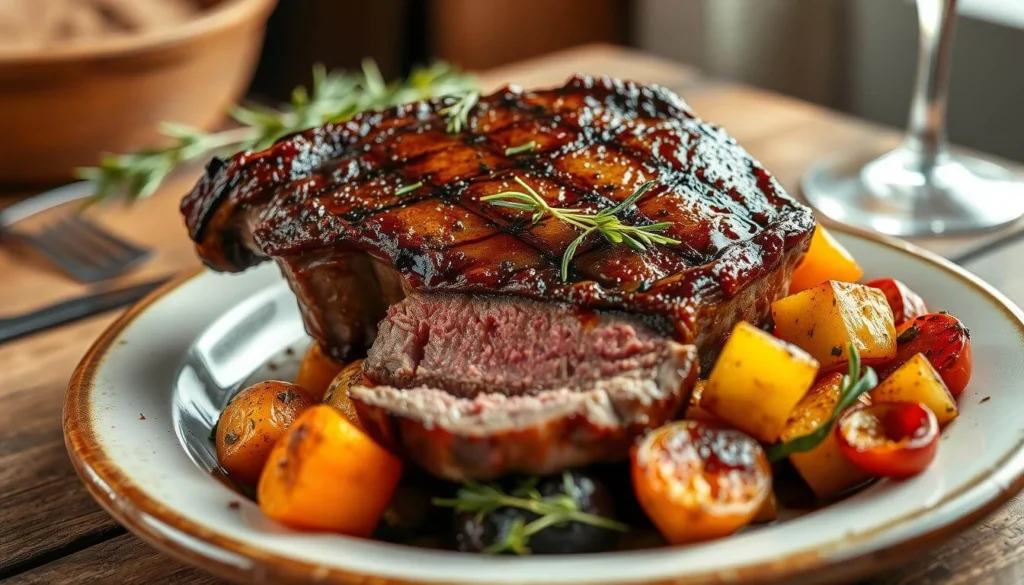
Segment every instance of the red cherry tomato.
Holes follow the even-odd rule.
[[[891,278],[873,280],[865,284],[867,286],[879,289],[883,292],[893,313],[895,325],[899,326],[905,322],[928,312],[927,308],[922,298],[900,281]]]
[[[899,479],[910,477],[925,470],[934,458],[938,446],[939,428],[935,414],[922,404],[914,402],[896,402],[853,407],[840,417],[834,431],[842,454],[858,467],[874,475]]]
[[[897,329],[897,350],[894,359],[880,364],[872,364],[876,369],[879,379],[883,380],[917,353],[923,353],[942,378],[954,398],[960,395],[970,380],[972,368],[972,355],[969,331],[958,319],[946,312],[925,314],[905,323]]]

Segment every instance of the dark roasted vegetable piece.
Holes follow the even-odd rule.
[[[488,552],[548,554],[565,554],[599,552],[612,548],[620,537],[617,530],[577,521],[555,522],[531,534],[529,527],[543,517],[539,514],[516,506],[502,506],[487,513],[462,509],[455,514],[455,540],[457,549],[464,552]],[[568,497],[579,512],[609,521],[608,526],[614,526],[614,509],[611,494],[605,486],[593,476],[580,471],[570,471],[537,480],[532,479],[522,480],[507,492],[512,496],[533,501],[554,501]],[[537,485],[529,487],[535,480]]]

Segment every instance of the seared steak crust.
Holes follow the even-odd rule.
[[[394,448],[436,475],[453,480],[489,479],[512,473],[548,474],[570,467],[625,458],[636,435],[673,419],[688,400],[697,371],[695,348],[668,339],[642,318],[624,313],[582,311],[570,305],[504,297],[414,294],[390,308],[364,364],[364,379],[370,384],[352,388],[349,392],[365,430],[377,440]]]
[[[773,178],[723,131],[698,119],[685,103],[666,88],[579,75],[557,90],[525,91],[510,86],[480,100],[462,132],[449,133],[440,110],[454,102],[451,96],[370,113],[294,135],[263,151],[240,153],[225,161],[213,160],[202,180],[181,204],[191,234],[205,263],[218,270],[241,270],[270,256],[279,260],[302,301],[308,330],[337,358],[344,359],[363,351],[374,332],[365,325],[383,316],[383,307],[364,299],[362,309],[335,314],[329,306],[331,294],[310,283],[325,266],[345,273],[360,253],[375,259],[374,276],[381,281],[381,266],[398,271],[402,286],[371,284],[390,298],[407,291],[503,294],[653,315],[665,320],[679,341],[697,343],[703,354],[711,355],[738,315],[759,323],[767,316],[767,302],[786,289],[790,271],[807,245],[814,224],[809,210],[789,197]],[[613,206],[649,179],[657,182],[624,217],[625,223],[673,222],[665,234],[683,243],[638,253],[593,235],[580,246],[567,283],[560,280],[558,262],[577,230],[550,217],[532,224],[528,213],[483,203],[480,197],[516,188],[513,177],[521,177],[553,205],[595,211]],[[506,155],[506,149],[532,143],[532,150]],[[318,253],[325,260],[311,265],[308,258]]]

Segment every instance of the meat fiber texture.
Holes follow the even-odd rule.
[[[513,473],[547,474],[571,467],[625,458],[636,435],[673,419],[688,400],[697,369],[695,348],[674,342],[638,316],[623,313],[582,311],[568,304],[488,296],[415,294],[392,306],[364,363],[364,376],[370,383],[349,391],[364,428],[376,439],[407,455],[433,474],[452,480],[489,479]]]

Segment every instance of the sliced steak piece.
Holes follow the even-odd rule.
[[[585,311],[564,303],[549,303],[506,297],[437,294],[413,294],[390,308],[364,364],[364,376],[372,385],[354,387],[350,393],[364,427],[374,438],[397,449],[434,474],[453,480],[488,479],[511,473],[547,474],[569,467],[625,458],[636,435],[673,419],[688,399],[697,370],[695,347],[676,343],[663,333],[666,324],[624,313]]]
[[[410,292],[506,295],[574,305],[583,309],[618,310],[655,316],[669,325],[676,341],[697,344],[705,363],[712,358],[737,318],[765,322],[770,301],[785,293],[791,271],[805,250],[814,227],[810,210],[787,195],[779,183],[723,130],[700,120],[684,101],[665,87],[577,75],[563,87],[529,92],[512,86],[480,98],[458,132],[450,132],[446,113],[457,99],[450,96],[362,114],[287,137],[265,150],[210,161],[205,175],[181,204],[189,231],[204,262],[218,270],[242,270],[269,257],[278,261],[300,299],[307,329],[335,358],[350,359],[366,352],[383,309],[366,297],[377,290],[388,303]],[[615,207],[649,180],[654,186],[617,214],[626,226],[666,223],[664,235],[679,241],[679,245],[652,245],[641,253],[592,233],[579,244],[564,281],[559,262],[580,229],[549,216],[533,222],[531,212],[498,206],[483,199],[498,193],[523,189],[515,179],[525,181],[547,204],[593,214]]]

